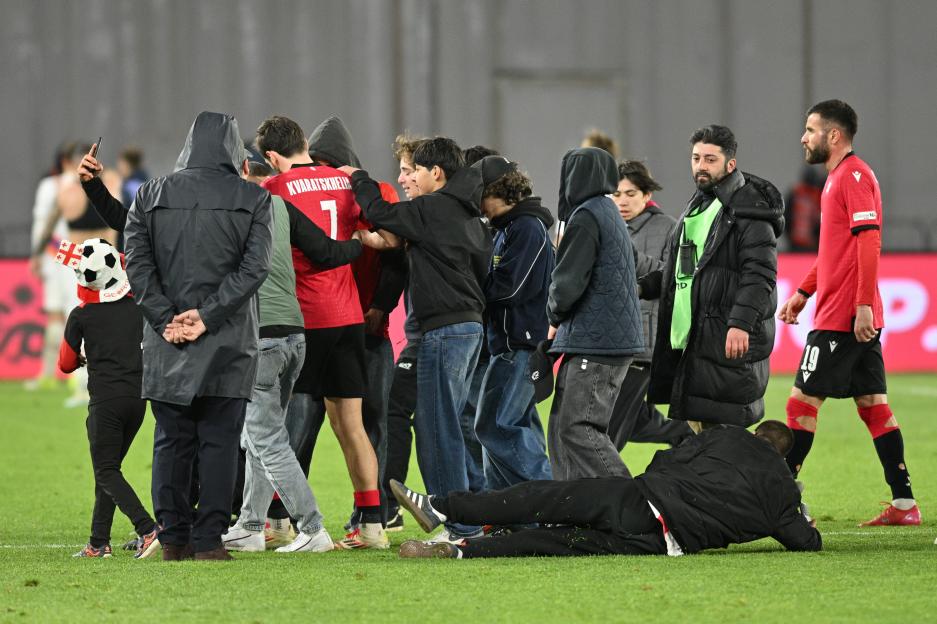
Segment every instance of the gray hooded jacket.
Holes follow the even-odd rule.
[[[646,207],[642,213],[627,222],[633,245],[638,252],[636,260],[636,276],[639,278],[653,271],[660,270],[666,262],[669,254],[669,245],[670,235],[677,222],[674,218],[664,213],[657,205],[653,204]],[[645,351],[634,358],[635,363],[648,365],[652,359],[658,322],[658,300],[640,300],[645,343],[646,347]]]
[[[238,177],[244,151],[236,120],[224,114],[202,112],[193,123],[173,174],[151,180],[141,187],[128,215],[125,231],[127,271],[135,297],[146,319],[143,340],[143,397],[187,406],[198,396],[249,398],[255,377],[257,354],[258,314],[255,294],[270,269],[272,237],[270,196],[267,191]],[[194,342],[175,345],[164,340],[162,333],[175,314],[196,308],[208,331]]]

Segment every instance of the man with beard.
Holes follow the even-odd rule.
[[[824,164],[829,175],[820,200],[820,242],[817,260],[795,293],[782,306],[777,317],[788,324],[795,324],[809,297],[816,293],[817,300],[813,329],[808,335],[803,356],[786,409],[788,424],[794,432],[794,446],[786,461],[796,477],[810,449],[816,432],[818,410],[827,397],[840,398],[852,397],[871,436],[894,500],[880,515],[859,526],[919,525],[922,519],[914,498],[904,456],[903,435],[888,405],[880,336],[883,324],[883,306],[876,279],[881,245],[882,203],[879,185],[872,169],[853,152],[852,140],[857,130],[857,114],[845,101],[827,100],[813,106],[807,113],[805,131],[801,138],[808,164]]]
[[[718,423],[748,427],[764,416],[764,396],[769,374],[769,356],[774,345],[774,312],[776,308],[776,238],[783,230],[783,200],[772,183],[737,169],[736,156],[737,142],[730,128],[712,124],[696,131],[691,138],[691,168],[697,188],[671,237],[668,261],[662,270],[642,278],[642,297],[652,299],[660,295],[659,320],[647,399],[653,403],[670,403],[669,417],[688,421],[697,429]]]

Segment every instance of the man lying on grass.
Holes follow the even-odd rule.
[[[744,428],[724,425],[706,430],[677,447],[657,452],[645,473],[633,479],[617,477],[554,481],[529,481],[503,490],[478,493],[453,492],[446,496],[427,496],[409,489],[395,480],[390,483],[395,496],[427,533],[445,521],[477,525],[511,526],[535,523],[540,526],[503,534],[465,540],[460,544],[409,541],[402,543],[399,556],[456,558],[526,556],[569,556],[610,554],[666,554],[674,556],[772,537],[791,551],[818,551],[822,546],[820,534],[803,516],[799,491],[783,459],[793,442],[792,433],[782,422],[770,420],[758,425],[753,435]]]

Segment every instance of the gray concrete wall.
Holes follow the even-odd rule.
[[[817,100],[835,96],[849,101],[860,114],[857,150],[876,170],[885,196],[885,243],[889,249],[937,249],[937,218],[930,183],[937,172],[930,150],[936,139],[937,45],[933,36],[937,3],[930,0],[788,0],[780,3],[763,0],[349,0],[342,2],[295,0],[81,0],[0,0],[0,112],[6,149],[0,150],[4,200],[0,213],[0,255],[25,255],[34,189],[58,142],[69,137],[91,140],[103,134],[102,159],[112,162],[120,147],[131,142],[145,147],[151,173],[169,171],[192,119],[203,108],[235,113],[246,137],[264,117],[278,112],[296,118],[308,131],[329,114],[340,114],[350,127],[363,162],[374,173],[392,180],[395,176],[389,145],[400,130],[451,135],[465,146],[481,142],[501,149],[528,170],[547,204],[555,207],[560,157],[593,125],[615,134],[625,155],[645,159],[665,188],[657,198],[668,212],[677,213],[690,191],[687,138],[696,127],[716,121],[731,126],[739,136],[739,164],[787,189],[801,168],[800,136],[805,108]]]

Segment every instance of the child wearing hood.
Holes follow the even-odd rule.
[[[90,239],[79,245],[68,241],[61,242],[56,261],[75,270],[78,280],[78,294],[81,304],[72,310],[67,320],[58,360],[59,369],[68,374],[83,366],[88,365],[89,414],[86,423],[95,481],[95,498],[89,542],[75,557],[107,558],[111,556],[110,535],[115,507],[129,518],[139,536],[135,558],[150,556],[159,546],[157,525],[121,472],[121,464],[144,418],[147,402],[141,398],[142,378],[142,358],[140,339],[143,329],[143,314],[134,302],[121,254],[104,239]],[[83,346],[86,357],[81,356]]]

